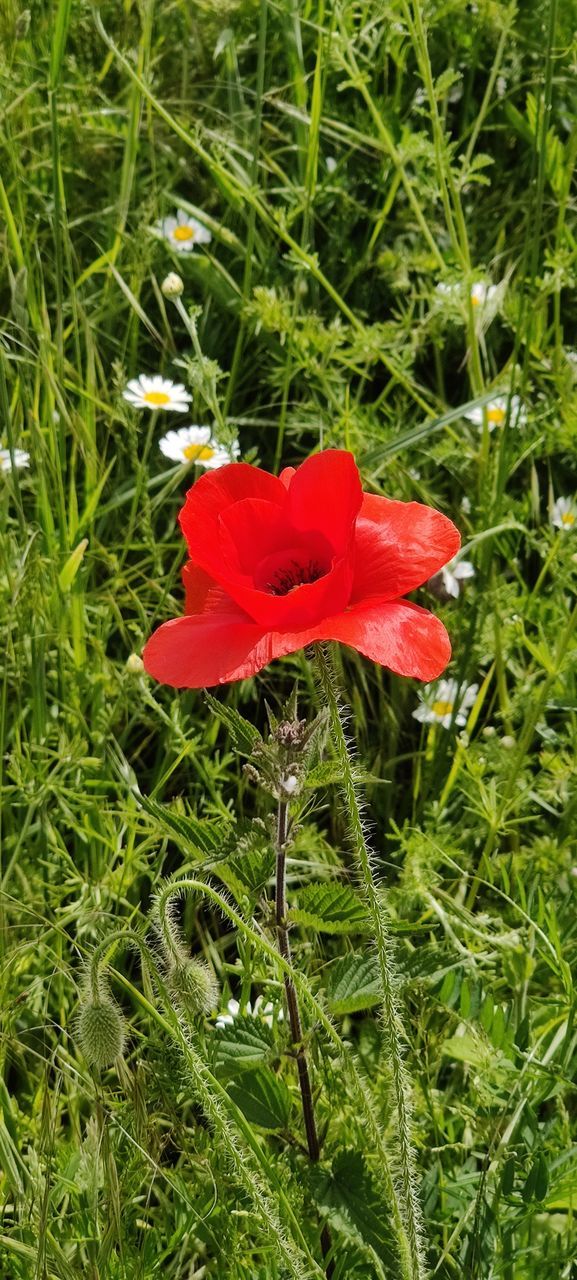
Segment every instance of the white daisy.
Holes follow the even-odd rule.
[[[445,597],[458,598],[461,590],[461,583],[474,577],[476,572],[472,563],[455,557],[429,580],[428,586],[433,592]]]
[[[550,516],[550,521],[553,526],[563,531],[570,532],[577,529],[577,503],[574,499],[567,497],[560,497],[555,502],[552,508]]]
[[[272,1027],[274,1019],[274,1007],[271,1001],[264,1003],[262,996],[258,996],[253,1007],[249,1001],[245,1004],[244,1016],[261,1017],[268,1027]],[[228,1012],[218,1015],[215,1025],[217,1029],[222,1029],[227,1026],[233,1025],[240,1012],[240,1003],[235,999],[229,999],[227,1006]],[[283,1020],[283,1012],[281,1008],[277,1014],[277,1021]]]
[[[147,408],[153,410],[161,409],[165,411],[185,412],[192,398],[183,385],[164,378],[160,375],[149,376],[141,373],[136,379],[132,379],[123,393],[124,398],[136,408]]]
[[[238,442],[234,441],[228,447],[220,444],[213,438],[210,427],[190,425],[167,433],[159,442],[160,449],[164,456],[173,461],[184,464],[192,462],[207,469],[215,469],[239,459],[240,453]]]
[[[474,308],[485,307],[497,302],[499,293],[499,286],[492,285],[488,285],[484,282],[476,282],[471,286],[470,295],[471,302]]]
[[[504,396],[498,396],[483,407],[479,406],[471,409],[465,415],[466,419],[478,426],[482,426],[486,415],[489,431],[493,431],[497,427],[503,426],[507,418],[507,408],[509,403],[510,407],[509,424],[513,427],[520,427],[525,425],[527,415],[519,397],[514,395],[510,397]]]
[[[451,283],[440,281],[435,285],[435,292],[445,298],[452,300],[458,300],[460,296],[462,287],[460,282],[455,282]]]
[[[28,453],[19,449],[13,449],[14,467],[18,469],[28,467],[30,461],[30,457]],[[12,470],[12,459],[9,449],[0,449],[0,472],[8,472]]]
[[[182,210],[178,210],[176,216],[163,219],[156,224],[156,230],[171,246],[177,253],[191,253],[197,245],[208,243],[212,240],[211,232],[197,220]]]
[[[456,679],[441,680],[426,686],[419,692],[420,704],[412,713],[413,717],[424,723],[441,724],[445,729],[449,729],[454,725],[461,727],[465,726],[469,712],[475,701],[478,690],[478,684],[468,685],[464,682],[460,687]]]

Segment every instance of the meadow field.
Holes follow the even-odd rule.
[[[28,9],[0,4],[0,324],[1,860],[0,1280],[577,1280],[577,1033],[573,976],[577,947],[577,197],[577,9],[573,0],[288,0],[38,0]],[[337,621],[327,605],[296,615],[342,569]],[[365,552],[371,520],[381,528],[378,572]]]

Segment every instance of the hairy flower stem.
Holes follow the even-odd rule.
[[[360,871],[360,883],[371,918],[380,972],[383,1022],[386,1038],[386,1049],[391,1074],[398,1144],[397,1161],[398,1176],[396,1189],[404,1239],[400,1240],[403,1275],[411,1280],[425,1280],[426,1268],[423,1252],[421,1212],[416,1187],[415,1163],[411,1137],[411,1118],[408,1080],[404,1061],[403,1034],[398,1008],[393,950],[384,902],[375,878],[372,855],[365,834],[353,763],[345,733],[336,677],[331,659],[325,648],[317,644],[315,652],[319,686],[329,711],[333,741],[340,769],[342,793],[349,825],[350,842]]]
[[[296,988],[289,974],[285,972],[284,983],[292,1044],[295,1050],[308,1152],[311,1161],[317,1163],[320,1157],[320,1148],[315,1117],[310,1073],[303,1038],[302,1024]],[[278,947],[283,960],[292,968],[292,958],[286,916],[286,848],[288,840],[288,803],[282,799],[278,801],[276,836],[276,886],[275,913]],[[331,1238],[328,1226],[324,1225],[321,1231],[321,1245],[324,1259],[331,1250]],[[326,1266],[326,1277],[332,1276],[335,1269],[330,1260]]]

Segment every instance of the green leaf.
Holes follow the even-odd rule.
[[[334,1159],[331,1172],[319,1171],[314,1178],[315,1197],[319,1206],[326,1211],[334,1227],[353,1241],[360,1241],[371,1249],[390,1271],[390,1275],[398,1275],[398,1268],[386,1208],[376,1189],[362,1153],[349,1150],[341,1153]]]
[[[366,909],[364,904],[351,887],[345,884],[328,883],[306,885],[298,892],[297,905],[290,910],[288,914],[291,921],[316,930],[330,934],[366,932],[368,924]]]
[[[223,845],[231,839],[233,823],[224,818],[217,820],[199,819],[192,815],[177,814],[171,807],[157,802],[142,794],[137,788],[133,788],[133,792],[140,807],[157,820],[163,828],[179,838],[185,848],[191,849],[196,853],[200,851],[208,855],[218,853],[222,854]]]
[[[217,1029],[214,1038],[214,1062],[217,1075],[231,1078],[242,1072],[256,1068],[262,1063],[269,1061],[274,1054],[274,1042],[272,1030],[258,1017],[236,1015],[232,1025]]]
[[[77,545],[66,561],[58,576],[58,584],[60,589],[63,593],[70,589],[82,562],[88,543],[88,539],[84,537]]]
[[[370,1008],[379,1003],[380,997],[380,984],[377,957],[371,953],[367,955],[355,954],[341,957],[328,966],[327,996],[330,1009],[333,1014],[347,1014]]]
[[[238,751],[247,755],[251,754],[257,742],[262,740],[258,729],[242,716],[236,709],[221,702],[206,690],[204,696],[209,708],[223,723],[229,731],[233,744]]]
[[[228,1085],[228,1093],[243,1113],[249,1122],[270,1130],[287,1128],[291,1106],[291,1096],[287,1085],[266,1066],[258,1070],[243,1072],[240,1082]]]

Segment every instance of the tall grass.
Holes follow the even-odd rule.
[[[355,452],[367,490],[435,505],[458,523],[475,575],[456,600],[419,596],[444,618],[454,643],[451,677],[479,688],[465,727],[416,723],[419,689],[343,650],[334,655],[359,747],[377,880],[385,883],[408,1043],[403,1045],[428,1272],[445,1280],[575,1279],[575,1065],[575,533],[550,523],[555,499],[577,492],[575,332],[575,21],[570,4],[454,3],[252,0],[36,5],[28,17],[10,0],[2,6],[0,447],[30,453],[30,467],[0,473],[0,537],[2,609],[0,921],[2,1008],[0,1275],[8,1280],[138,1277],[280,1278],[323,1274],[318,1224],[329,1223],[336,1277],[401,1276],[389,1046],[377,1010],[369,931],[360,911],[345,926],[305,910],[312,885],[356,885],[336,789],[343,776],[327,741],[298,803],[286,874],[292,945],[322,1148],[317,1170],[306,1161],[292,1048],[280,1013],[285,973],[265,906],[271,894],[271,801],[242,767],[271,707],[278,713],[298,680],[301,714],[315,714],[312,666],[297,655],[222,693],[219,705],[153,685],[132,660],[156,624],[181,612],[179,506],[195,472],[165,463],[157,441],[178,418],[134,412],[121,397],[128,377],[159,371],[192,389],[191,420],[239,437],[244,457],[275,471],[331,444]],[[192,954],[209,963],[221,985],[220,1013],[234,996],[245,1010],[225,1035],[211,1014],[184,1026],[167,999],[153,902],[170,879],[190,881],[179,920]],[[91,1069],[75,1030],[93,949],[119,930],[139,937],[148,963],[134,947],[109,953],[105,975],[129,1025],[125,1053],[112,1068]],[[178,257],[153,229],[179,206],[212,230],[207,247]],[[523,422],[510,411],[493,431],[487,413],[496,395],[520,397]],[[175,268],[184,279],[183,314],[162,297],[161,282]],[[499,286],[487,305],[474,306],[470,288],[478,281]],[[246,1011],[259,994],[274,1005],[273,1024]]]

